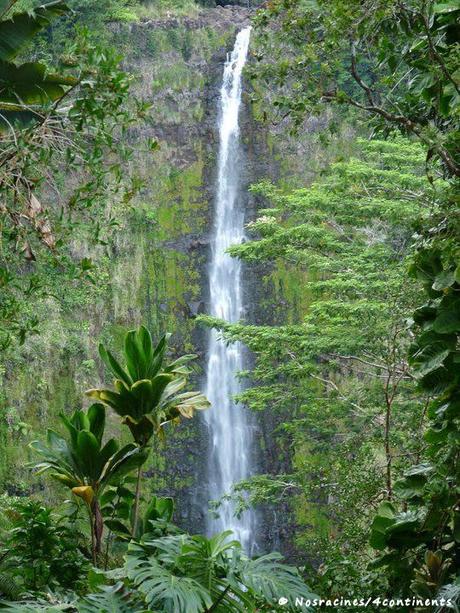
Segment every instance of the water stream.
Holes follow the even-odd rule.
[[[241,175],[244,162],[241,150],[239,119],[242,90],[242,72],[247,58],[250,36],[250,26],[238,32],[233,50],[225,64],[220,95],[218,172],[216,188],[214,224],[209,272],[210,294],[210,314],[230,322],[239,321],[243,315],[242,292],[242,274],[240,261],[225,253],[229,246],[240,243],[244,237],[244,211],[241,205]],[[209,499],[215,500],[230,492],[233,484],[251,475],[252,426],[244,407],[235,404],[232,397],[242,390],[235,373],[243,369],[243,347],[239,342],[226,346],[215,331],[211,331],[209,337],[206,393],[213,406],[206,416],[210,434],[208,466]],[[250,510],[244,512],[240,518],[234,518],[234,504],[226,500],[219,509],[219,519],[208,518],[208,530],[209,534],[229,528],[247,551],[251,551],[255,541],[255,513]]]

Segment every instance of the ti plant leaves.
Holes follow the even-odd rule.
[[[129,331],[125,337],[124,356],[124,366],[102,345],[98,348],[102,360],[115,377],[114,390],[106,389],[92,389],[87,391],[88,396],[96,399],[110,407],[122,418],[122,422],[128,426],[136,442],[141,445],[146,445],[155,433],[160,433],[166,424],[177,422],[182,417],[191,418],[195,411],[208,408],[209,403],[200,392],[183,392],[191,371],[187,364],[195,359],[196,355],[186,355],[165,365],[165,354],[169,335],[163,336],[155,347],[152,342],[151,334],[142,326],[137,330]]]
[[[140,447],[133,443],[128,444],[121,448],[115,439],[110,439],[104,444],[102,440],[105,426],[105,407],[100,404],[93,404],[86,413],[78,409],[69,418],[61,413],[61,419],[68,431],[68,439],[52,430],[48,430],[46,444],[36,440],[29,445],[33,450],[43,457],[43,461],[35,465],[39,474],[49,471],[49,475],[72,490],[74,495],[83,500],[90,512],[93,541],[93,556],[94,562],[100,552],[103,529],[103,520],[101,512],[101,497],[107,487],[119,484],[128,473],[138,468],[145,462],[147,455]]]

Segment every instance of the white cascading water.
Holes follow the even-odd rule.
[[[238,33],[233,50],[225,64],[220,96],[218,177],[217,178],[214,232],[211,247],[211,259],[209,272],[210,288],[210,315],[230,322],[237,322],[243,316],[241,265],[238,259],[230,257],[226,252],[229,246],[241,243],[244,237],[244,212],[239,202],[240,198],[242,160],[240,153],[239,116],[242,90],[242,72],[247,58],[251,28],[247,27]],[[252,428],[244,408],[235,404],[232,397],[242,390],[235,373],[243,369],[243,348],[239,342],[227,346],[219,337],[216,331],[212,330],[209,337],[206,394],[213,407],[206,414],[210,437],[210,448],[208,462],[209,495],[211,500],[217,500],[230,492],[234,484],[250,475],[251,467]],[[219,509],[218,519],[209,518],[208,533],[229,529],[242,544],[246,551],[250,552],[254,545],[255,516],[252,510],[245,511],[239,519],[234,516],[234,504],[226,499]]]

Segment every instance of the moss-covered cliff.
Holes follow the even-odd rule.
[[[198,352],[203,367],[206,332],[195,324],[195,314],[207,311],[207,286],[206,269],[212,213],[217,143],[217,104],[224,60],[232,45],[235,31],[250,20],[251,9],[235,6],[188,10],[184,8],[175,13],[147,11],[139,18],[109,23],[109,39],[125,58],[124,67],[133,75],[135,94],[152,104],[150,121],[140,128],[133,128],[130,136],[134,149],[146,136],[157,139],[159,147],[153,155],[137,154],[135,161],[136,170],[148,180],[134,205],[116,211],[117,230],[114,244],[98,248],[100,264],[94,285],[75,284],[62,301],[49,296],[34,306],[44,323],[40,335],[29,339],[19,352],[9,355],[1,375],[0,480],[7,492],[20,494],[49,487],[32,479],[26,466],[29,456],[26,443],[57,422],[59,411],[69,411],[86,403],[83,391],[98,384],[106,376],[96,351],[100,340],[118,350],[126,330],[144,321],[156,337],[165,331],[173,332],[172,344],[174,352]],[[247,186],[264,177],[289,185],[306,184],[329,158],[318,135],[323,123],[307,122],[304,135],[290,138],[282,124],[269,128],[263,123],[264,103],[271,95],[247,83],[241,121],[246,160],[244,182]],[[178,522],[196,531],[203,528],[207,492],[205,482],[206,435],[199,419],[181,426],[152,459],[149,471],[151,491],[175,493]],[[305,310],[304,276],[281,266],[262,270],[247,268],[245,272],[245,308],[247,319],[255,323],[274,323],[279,319],[296,321]],[[278,417],[262,413],[258,421],[259,464],[262,472],[281,471],[289,460],[284,450],[277,447],[272,434]],[[278,523],[271,511],[266,518],[266,538],[279,549],[286,538],[286,522]],[[247,201],[247,221],[254,217],[261,202],[250,194]],[[263,101],[251,105],[251,92]],[[74,249],[77,254],[81,246],[76,235]],[[113,419],[112,429],[121,432],[117,421]],[[59,270],[54,281],[59,285]]]
[[[31,485],[26,464],[28,459],[27,442],[55,422],[59,411],[67,411],[84,403],[83,391],[103,379],[104,373],[97,354],[97,345],[101,339],[118,349],[125,331],[143,320],[157,336],[166,330],[173,331],[173,348],[186,353],[200,347],[200,333],[196,331],[193,316],[202,308],[206,254],[215,148],[216,101],[222,62],[238,25],[248,20],[248,13],[244,8],[218,8],[177,17],[145,18],[139,22],[110,24],[112,43],[125,55],[125,67],[135,78],[134,93],[152,103],[151,122],[140,131],[132,130],[132,145],[149,135],[158,140],[159,148],[153,156],[139,154],[135,161],[138,172],[147,178],[146,186],[133,206],[117,212],[118,227],[115,242],[99,255],[101,262],[94,285],[75,284],[62,301],[49,296],[33,306],[43,322],[40,335],[29,339],[19,352],[10,352],[1,375],[1,398],[2,404],[0,478],[7,491],[17,493],[30,491]],[[195,462],[188,461],[184,454],[169,453],[182,467],[173,472],[152,470],[152,488],[180,489],[192,483]],[[174,446],[183,448],[183,441],[191,435],[185,426],[176,436]],[[79,252],[78,236],[73,249]]]

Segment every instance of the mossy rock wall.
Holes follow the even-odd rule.
[[[33,306],[43,323],[40,336],[29,338],[19,351],[11,351],[0,373],[2,412],[0,427],[0,480],[7,492],[23,495],[43,490],[48,500],[59,499],[63,493],[46,480],[32,479],[26,463],[32,459],[26,445],[31,439],[43,437],[45,427],[59,427],[58,415],[88,404],[83,392],[107,379],[96,349],[101,341],[119,351],[126,330],[145,322],[156,337],[167,331],[172,331],[172,353],[202,352],[206,332],[196,329],[194,315],[205,306],[207,252],[216,147],[216,112],[222,65],[233,41],[236,28],[247,21],[248,12],[241,8],[225,9],[220,7],[189,16],[146,20],[136,23],[111,24],[113,44],[125,55],[125,68],[135,76],[134,92],[152,104],[151,122],[140,130],[133,129],[130,137],[134,148],[148,137],[156,138],[160,147],[151,155],[138,154],[135,161],[136,170],[147,178],[147,183],[134,205],[119,215],[120,223],[113,245],[98,254],[99,265],[94,285],[70,287],[63,302],[48,297]],[[200,426],[189,421],[178,429],[161,450],[155,450],[148,471],[151,491],[175,493],[179,498],[177,506],[184,522],[190,522],[189,504],[180,495],[192,497],[200,465]],[[123,438],[129,438],[112,415],[109,427]],[[79,249],[77,236],[74,250]]]
[[[31,458],[26,443],[43,436],[45,427],[58,427],[58,414],[87,404],[83,392],[107,379],[96,349],[100,341],[119,351],[125,331],[144,322],[156,337],[166,331],[172,331],[172,353],[197,352],[203,369],[207,332],[195,325],[195,314],[207,311],[207,268],[218,142],[217,121],[220,82],[226,54],[232,47],[236,30],[249,22],[250,11],[241,6],[219,7],[178,17],[146,18],[140,22],[110,24],[112,42],[125,57],[125,68],[135,76],[135,93],[152,104],[151,122],[129,134],[134,148],[148,137],[156,139],[161,147],[151,155],[137,154],[135,168],[148,182],[132,208],[121,211],[114,244],[97,254],[100,263],[94,285],[71,287],[62,302],[49,297],[34,307],[43,323],[41,335],[29,339],[19,352],[11,352],[0,373],[0,401],[3,407],[0,422],[0,481],[9,493],[22,495],[41,490],[48,501],[61,500],[64,492],[50,485],[48,480],[32,478],[26,464]],[[327,120],[308,120],[302,135],[290,138],[284,126],[268,126],[263,123],[264,108],[249,101],[252,90],[269,104],[270,91],[258,91],[258,83],[246,84],[241,121],[246,160],[243,181],[247,185],[265,177],[290,187],[309,184],[331,156],[319,137]],[[150,491],[176,496],[176,521],[193,531],[203,530],[206,494],[205,479],[207,437],[202,420],[195,419],[180,426],[161,449],[155,449],[148,469]],[[308,297],[304,291],[305,273],[288,270],[282,265],[245,267],[245,311],[248,322],[261,323],[296,322],[308,309]],[[278,419],[268,414],[259,414],[256,455],[262,472],[286,472],[289,467],[273,436]],[[277,515],[267,510],[263,532],[268,547],[286,549],[290,522],[276,520],[288,510],[279,510]],[[266,203],[249,194],[246,202],[248,222]],[[109,427],[127,441],[129,436],[112,415]],[[334,147],[335,155],[347,153],[346,139],[340,137]],[[196,384],[202,383],[202,374],[197,373]]]

